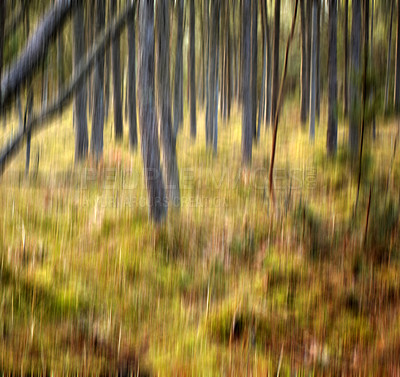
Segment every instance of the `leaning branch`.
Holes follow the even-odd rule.
[[[272,145],[271,160],[269,174],[269,190],[270,196],[274,206],[275,201],[273,183],[273,175],[275,156],[277,135],[279,119],[280,111],[282,106],[283,100],[283,89],[287,73],[288,60],[290,45],[293,39],[294,35],[297,14],[298,4],[298,0],[296,0],[293,18],[292,22],[291,31],[287,41],[285,57],[284,65],[284,69],[282,75],[279,93],[278,100],[277,108],[274,121],[273,140]]]
[[[121,33],[129,17],[135,8],[135,3],[129,3],[124,11],[100,36],[85,59],[82,59],[75,74],[66,87],[64,87],[57,99],[38,114],[32,116],[26,127],[18,131],[17,135],[9,141],[8,145],[4,147],[0,154],[0,175],[2,175],[6,166],[21,148],[25,138],[29,132],[37,132],[46,126],[46,122],[59,115],[62,110],[70,103],[72,96],[80,87],[84,82],[87,76],[90,72],[96,60],[103,55],[105,49],[113,38]]]
[[[47,48],[51,41],[55,38],[57,31],[61,29],[66,21],[71,11],[81,0],[57,0],[50,10],[48,11],[32,36],[28,41],[24,49],[16,61],[3,76],[1,82],[1,94],[0,109],[16,94],[18,88],[22,86],[29,78],[33,76],[35,70],[44,58]]]

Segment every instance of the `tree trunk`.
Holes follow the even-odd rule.
[[[76,93],[74,97],[75,121],[75,161],[78,162],[86,159],[88,150],[88,141],[87,118],[86,110],[87,100],[86,90],[85,86],[82,86]],[[80,4],[76,10],[73,21],[74,49],[73,59],[74,65],[74,74],[81,60],[85,54],[85,40],[84,17],[84,9],[83,4]],[[61,93],[61,89],[59,87],[59,93]]]
[[[260,137],[261,127],[261,123],[265,116],[265,100],[266,78],[266,70],[267,58],[266,25],[265,8],[265,4],[266,0],[261,0],[261,16],[262,24],[263,46],[263,59],[262,72],[261,91],[259,103],[258,120],[257,137],[258,141]]]
[[[385,95],[384,106],[384,110],[386,114],[388,107],[389,88],[390,68],[391,55],[392,35],[393,16],[394,6],[395,0],[391,1],[390,23],[389,29],[388,50],[387,60],[386,75]]]
[[[241,58],[242,64],[242,108],[243,106],[242,115],[242,165],[247,166],[251,166],[252,156],[252,113],[251,92],[250,94],[251,87],[250,82],[251,84],[251,0],[243,0],[242,19],[242,54]]]
[[[320,40],[321,34],[320,30],[321,26],[321,4],[319,0],[317,0],[318,4],[317,5],[317,20],[316,41],[317,46],[316,55],[316,117],[319,123],[320,113],[320,87],[321,83],[320,78]]]
[[[173,130],[176,135],[180,127],[181,121],[182,83],[181,79],[183,68],[182,64],[183,60],[183,0],[177,0],[176,3],[178,16],[177,19],[177,38],[176,43],[175,66],[174,89],[173,128]]]
[[[149,200],[149,215],[152,220],[157,223],[161,222],[166,215],[168,206],[160,164],[160,158],[155,108],[154,87],[154,77],[155,73],[154,60],[154,0],[141,0],[139,14],[139,53],[138,84],[139,94],[138,98],[139,106],[139,120],[141,136],[141,147],[144,165],[144,170]]]
[[[271,40],[269,24],[268,19],[268,1],[265,1],[265,8],[266,30],[266,36],[267,58],[267,69],[266,76],[267,74],[266,93],[266,101],[265,124],[267,128],[271,121],[271,96],[272,74],[272,67],[271,44]]]
[[[271,113],[271,123],[275,119],[279,90],[279,52],[280,18],[280,6],[281,0],[275,0],[275,9],[274,32],[274,39],[273,54],[274,58],[273,65],[272,92]]]
[[[29,77],[27,85],[27,99],[26,106],[24,123],[24,127],[29,121],[32,115],[33,101],[33,90],[31,80]],[[28,178],[29,173],[30,163],[31,139],[31,132],[29,131],[27,135],[26,146],[26,157],[25,170],[25,174]],[[26,12],[25,17],[26,38],[28,41],[30,34],[30,19],[29,12]]]
[[[114,119],[114,123],[115,137],[116,141],[121,141],[123,138],[123,127],[122,110],[121,87],[121,77],[120,54],[120,36],[114,38],[112,42],[111,53],[112,65],[113,87],[113,101]],[[117,0],[111,0],[111,15],[115,16],[117,12]]]
[[[307,71],[307,41],[306,28],[307,22],[305,14],[305,4],[306,0],[300,0],[301,39],[301,94],[300,117],[301,123],[303,126],[306,124],[308,112],[309,88],[309,81]]]
[[[180,207],[180,202],[179,175],[176,154],[176,138],[172,128],[170,90],[170,77],[169,73],[170,69],[169,56],[170,50],[169,46],[170,36],[169,0],[157,0],[156,20],[158,36],[157,39],[157,78],[158,82],[157,89],[157,104],[160,134],[162,146],[164,175],[168,200],[175,207]]]
[[[137,138],[137,120],[136,97],[136,57],[135,51],[136,47],[135,42],[135,13],[133,13],[128,22],[127,28],[128,36],[128,96],[129,128],[129,136],[130,146],[132,150],[136,150],[138,141]],[[128,3],[131,0],[127,0]]]
[[[251,36],[252,40],[251,51],[251,60],[252,58],[251,67],[251,95],[252,117],[251,121],[252,123],[252,128],[253,140],[256,141],[257,139],[257,73],[258,37],[257,33],[258,29],[258,0],[252,0],[252,19],[251,23],[252,27]]]
[[[317,0],[313,0],[312,9],[312,45],[311,56],[310,89],[310,111],[309,133],[310,141],[314,141],[315,137],[315,126],[316,104],[317,76],[317,6]]]
[[[357,155],[359,144],[359,127],[360,119],[359,115],[360,111],[360,97],[361,97],[359,81],[360,81],[360,49],[361,43],[360,39],[361,25],[361,0],[352,0],[352,20],[351,43],[351,69],[350,92],[350,102],[349,113],[350,117],[349,122],[349,143],[350,151],[353,157]]]
[[[93,75],[94,91],[93,89],[94,101],[94,108],[92,120],[91,147],[91,153],[97,163],[102,158],[103,152],[103,141],[104,119],[104,100],[103,96],[104,78],[104,53],[96,59],[96,61]],[[104,26],[105,22],[105,0],[96,0],[96,35],[98,35]]]
[[[190,74],[189,72],[190,80],[190,130],[191,136],[194,140],[196,137],[196,98],[195,67],[195,9],[194,0],[190,0],[190,47],[189,45],[190,51]]]
[[[398,22],[397,29],[397,40],[396,51],[395,80],[394,101],[394,105],[396,114],[400,113],[400,6],[398,3],[398,9],[397,18]]]
[[[337,0],[329,0],[328,41],[329,39],[328,52],[328,116],[327,139],[327,154],[332,155],[336,154],[337,148],[337,123],[338,119],[337,110]]]
[[[5,11],[6,13],[6,2],[4,1],[0,1],[0,85],[1,83],[2,72],[3,66],[3,60],[4,40],[4,27],[6,16]],[[0,117],[2,114],[2,107],[0,102]],[[0,101],[2,97],[1,92],[1,84],[0,87]]]
[[[348,58],[348,4],[349,0],[344,0],[345,2],[345,10],[344,31],[344,116],[347,117],[348,111],[349,100],[348,97],[349,92],[348,73],[348,65],[349,67]]]
[[[110,48],[106,48],[105,51],[105,63],[104,86],[104,107],[105,121],[107,121],[108,120],[110,104],[110,85],[111,78],[110,80],[111,64],[111,53]],[[107,25],[109,25],[110,24],[112,19],[111,15],[110,6],[110,2],[107,9],[106,7],[107,13]]]

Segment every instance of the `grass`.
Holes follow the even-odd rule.
[[[400,372],[397,356],[400,349],[399,208],[400,160],[396,154],[388,189],[386,183],[397,126],[394,120],[377,119],[378,138],[373,142],[367,135],[363,180],[358,213],[353,215],[357,176],[348,156],[345,125],[340,123],[337,159],[327,159],[325,152],[326,119],[323,110],[314,145],[309,145],[307,132],[301,130],[297,105],[293,102],[285,107],[280,123],[275,176],[277,210],[274,214],[268,196],[267,181],[271,144],[271,130],[263,131],[259,143],[254,147],[252,168],[246,172],[241,169],[241,116],[236,109],[227,125],[220,120],[218,154],[216,158],[205,149],[204,112],[198,111],[198,141],[190,141],[187,116],[177,145],[182,201],[180,212],[170,208],[167,220],[159,227],[149,224],[141,154],[129,152],[127,135],[119,146],[113,142],[111,122],[106,123],[104,160],[96,170],[90,163],[74,167],[73,131],[70,111],[33,139],[31,174],[25,179],[23,152],[12,163],[0,181],[0,288],[0,368],[3,373],[105,374],[138,370],[143,375],[263,375],[276,373],[281,358],[281,375],[287,375],[290,371],[307,374],[395,374]],[[370,185],[373,190],[368,240],[363,244],[367,203]],[[3,144],[10,133],[0,130],[0,140]],[[12,117],[13,128],[17,127],[17,119]]]

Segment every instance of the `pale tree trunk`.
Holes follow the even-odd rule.
[[[120,36],[113,38],[111,49],[112,70],[113,84],[113,99],[114,121],[114,125],[115,137],[116,141],[121,141],[123,138],[123,127],[122,110],[121,87],[121,77],[120,54]],[[115,16],[117,12],[117,0],[111,0],[111,15]]]
[[[154,63],[154,0],[141,0],[139,4],[139,40],[138,85],[139,120],[141,136],[141,146],[146,184],[148,193],[149,203],[149,215],[152,220],[157,223],[161,222],[166,215],[168,206],[160,164],[160,155],[158,141],[157,123],[155,110],[154,83],[155,68]]]
[[[280,24],[280,6],[281,0],[275,0],[275,8],[274,31],[274,39],[273,54],[274,58],[273,65],[272,91],[271,112],[271,122],[273,122],[275,118],[278,98],[279,90],[279,46]]]
[[[360,99],[361,95],[359,82],[360,80],[360,53],[361,43],[360,39],[361,27],[361,0],[352,0],[352,20],[351,43],[351,64],[350,89],[349,124],[349,143],[350,151],[353,157],[357,155],[359,144],[359,128],[360,118],[358,114],[360,113]]]
[[[308,111],[309,89],[309,83],[307,71],[307,41],[306,28],[307,22],[305,12],[305,4],[306,0],[300,0],[300,5],[301,37],[301,97],[300,114],[300,118],[302,126],[305,126],[307,119]]]
[[[398,8],[397,19],[398,23],[397,28],[397,37],[396,52],[395,79],[394,100],[395,113],[400,113],[400,6],[398,3]]]
[[[310,112],[309,133],[310,141],[314,141],[315,137],[315,127],[316,105],[317,76],[317,6],[317,0],[313,0],[312,9],[312,40],[311,61],[310,84],[310,107],[309,114]]]
[[[272,67],[271,44],[271,40],[269,24],[268,19],[268,1],[265,1],[265,8],[266,30],[266,40],[267,56],[267,60],[266,65],[267,63],[266,82],[266,100],[265,123],[266,129],[270,123],[271,115],[271,97]]]
[[[104,116],[106,122],[108,120],[110,105],[110,81],[111,81],[110,77],[111,67],[111,53],[110,48],[106,48],[105,53],[105,67],[104,72],[105,70],[104,79]],[[107,8],[105,8],[107,12],[107,25],[109,25],[110,24],[112,19],[111,14],[110,7],[110,3],[109,3]]]
[[[129,139],[131,150],[136,150],[138,142],[137,137],[137,119],[136,96],[136,56],[135,49],[136,51],[135,38],[135,13],[133,13],[128,22],[127,28],[128,38],[128,103],[129,125]],[[131,0],[127,0],[128,4]]]
[[[306,22],[307,54],[306,56],[307,60],[307,94],[307,115],[309,116],[310,105],[311,79],[311,67],[312,45],[312,4],[314,0],[307,0],[306,5],[306,16],[307,24]]]
[[[176,43],[175,66],[174,89],[174,96],[173,119],[173,130],[176,135],[180,127],[181,123],[181,113],[182,91],[182,83],[181,79],[183,68],[182,64],[183,60],[183,0],[177,0],[176,4],[178,16],[177,19],[177,36]]]
[[[74,96],[75,122],[75,161],[78,162],[86,159],[88,150],[88,140],[87,119],[86,110],[87,100],[86,89],[83,84]],[[84,8],[82,2],[75,11],[73,22],[74,48],[73,60],[74,64],[74,74],[79,65],[79,64],[85,53],[85,40],[84,17]]]
[[[257,69],[258,41],[257,37],[258,25],[258,0],[252,0],[252,19],[251,23],[252,27],[251,36],[252,40],[251,51],[251,56],[252,60],[251,67],[251,95],[252,117],[252,128],[253,140],[256,141],[257,139]]]
[[[257,137],[258,141],[260,137],[261,127],[261,123],[265,116],[265,99],[266,79],[266,75],[267,53],[267,47],[266,28],[265,5],[266,0],[261,0],[261,16],[262,24],[263,46],[262,54],[263,58],[262,73],[261,90],[259,104],[258,118]]]
[[[348,4],[349,0],[344,0],[345,4],[345,9],[344,14],[345,12],[344,29],[344,116],[346,117],[348,113],[349,98],[348,97],[349,93],[348,72],[348,65],[349,67],[348,58]]]
[[[390,68],[391,55],[392,35],[393,16],[394,10],[394,6],[395,0],[391,1],[390,23],[389,29],[388,48],[387,60],[386,75],[385,94],[384,105],[384,109],[385,113],[387,112],[388,108],[389,88]]]
[[[104,54],[96,59],[93,76],[94,108],[92,120],[91,145],[91,153],[96,162],[102,158],[103,152],[103,142],[104,120],[104,100],[103,96],[104,80]],[[104,27],[105,21],[105,0],[96,0],[96,34],[98,35]]]
[[[169,46],[170,34],[169,0],[158,0],[156,6],[157,42],[157,66],[156,70],[157,74],[157,104],[160,134],[161,144],[162,142],[163,168],[168,201],[175,207],[180,207],[180,202],[179,175],[176,154],[176,138],[172,128],[170,90],[170,75],[169,77],[170,63],[169,54],[170,50]]]
[[[194,0],[190,0],[190,47],[189,45],[190,53],[190,75],[189,73],[190,79],[190,133],[192,138],[195,139],[196,137],[196,98],[195,67],[195,9]]]
[[[328,50],[328,116],[327,139],[327,155],[335,155],[337,150],[337,124],[338,120],[337,103],[337,0],[329,0],[328,41],[329,41]]]
[[[251,166],[252,156],[252,111],[251,96],[250,92],[251,88],[250,82],[251,78],[251,0],[242,0],[242,47],[241,55],[242,67],[242,114],[242,165],[247,166]]]

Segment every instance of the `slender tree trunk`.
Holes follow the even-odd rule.
[[[172,128],[170,90],[170,77],[169,73],[170,69],[169,56],[170,52],[169,43],[170,39],[169,10],[169,0],[157,0],[156,19],[158,37],[157,38],[157,79],[158,83],[157,88],[157,102],[159,125],[162,147],[164,176],[168,200],[175,207],[180,207],[180,202],[179,175],[176,154],[176,138]]]
[[[251,23],[252,27],[251,36],[252,40],[251,51],[251,56],[252,60],[251,67],[251,95],[252,117],[252,128],[253,140],[256,141],[257,139],[257,76],[258,42],[258,0],[252,0],[252,19]]]
[[[300,5],[301,37],[301,97],[300,114],[300,118],[302,126],[305,126],[307,120],[308,110],[309,88],[309,83],[307,71],[307,41],[306,28],[307,22],[305,14],[305,4],[306,0],[300,0]]]
[[[274,58],[273,65],[272,91],[271,114],[271,122],[275,119],[279,90],[279,47],[280,25],[280,8],[281,0],[275,0],[275,8],[274,31],[274,39],[273,54]]]
[[[189,45],[190,51],[190,130],[191,136],[194,140],[196,137],[196,91],[195,74],[196,76],[195,69],[195,9],[194,0],[190,0],[190,47]]]
[[[309,131],[310,141],[314,141],[315,137],[315,127],[316,105],[317,77],[317,6],[317,0],[313,0],[312,9],[312,41],[311,60],[310,95],[310,114]]]
[[[319,123],[320,113],[320,88],[321,84],[320,77],[320,40],[321,34],[320,30],[321,26],[321,4],[319,0],[317,0],[317,19],[316,42],[317,45],[316,50],[316,103],[316,117]]]
[[[389,31],[388,48],[387,61],[386,76],[385,93],[384,108],[386,114],[388,107],[389,88],[390,68],[391,55],[392,35],[393,16],[394,10],[394,6],[395,0],[392,0],[391,3],[390,22]]]
[[[247,166],[251,166],[252,156],[252,111],[251,96],[250,92],[251,88],[250,81],[251,83],[251,0],[243,0],[242,21],[242,53],[241,57],[242,65],[242,105],[243,109],[242,114],[242,165]]]
[[[181,120],[182,84],[181,79],[183,67],[182,68],[183,56],[183,0],[177,0],[176,3],[177,11],[178,15],[177,20],[177,39],[176,43],[175,66],[174,90],[173,127],[174,132],[176,135],[181,124]]]
[[[141,147],[144,165],[144,170],[149,200],[149,215],[152,220],[157,223],[161,222],[166,215],[168,206],[160,164],[160,158],[155,108],[154,87],[154,77],[155,73],[154,60],[154,0],[141,0],[139,4],[139,58],[138,81],[139,97],[138,95],[139,109],[139,120],[141,136]]]
[[[86,115],[87,108],[86,104],[87,97],[85,87],[83,84],[80,89],[76,93],[74,97],[75,121],[75,160],[76,162],[85,160],[87,156],[88,146],[87,113]],[[73,59],[74,63],[74,74],[79,65],[80,61],[84,57],[85,51],[84,9],[83,3],[81,3],[78,7],[75,12],[73,21],[74,49]]]
[[[0,99],[2,98],[1,93],[1,81],[3,65],[3,60],[4,40],[4,27],[6,16],[5,11],[6,13],[6,2],[4,1],[0,1]],[[0,105],[0,117],[2,114],[2,108]]]
[[[352,21],[351,44],[351,69],[350,92],[350,104],[349,113],[350,117],[349,122],[349,143],[350,151],[353,157],[357,155],[359,144],[359,133],[360,119],[359,115],[360,111],[360,87],[359,83],[360,79],[360,53],[361,43],[360,39],[361,27],[361,0],[352,0]]]
[[[311,70],[312,48],[312,4],[314,0],[307,0],[306,7],[306,17],[307,21],[306,28],[307,34],[306,32],[307,40],[307,89],[308,93],[307,106],[308,110],[306,111],[309,117],[310,103],[311,81]]]
[[[398,23],[397,28],[397,37],[396,52],[395,79],[394,100],[394,105],[396,114],[400,113],[400,6],[398,3],[397,11],[398,9],[397,18]]]
[[[104,78],[104,54],[96,59],[93,76],[94,108],[92,120],[91,145],[91,153],[97,163],[102,158],[103,152],[103,141],[104,119],[104,100],[103,96]],[[96,0],[96,36],[100,33],[104,26],[105,22],[105,0]]]
[[[28,123],[32,115],[33,101],[33,90],[31,80],[29,78],[27,86],[27,97],[26,108],[25,113],[24,126]],[[31,140],[31,132],[29,131],[27,135],[26,146],[26,153],[25,174],[27,178],[29,174],[30,162]],[[25,12],[25,27],[26,39],[28,40],[30,36],[30,19],[29,12]]]
[[[267,58],[267,70],[266,75],[267,73],[266,94],[266,101],[265,124],[266,128],[270,124],[271,118],[271,95],[272,73],[272,67],[271,44],[271,40],[269,24],[268,17],[268,1],[265,1],[265,8],[266,30],[266,36]]]
[[[210,23],[209,4],[209,0],[205,0],[205,16],[206,22],[207,38],[206,51],[207,55],[206,62],[206,106],[205,125],[206,143],[206,147],[208,147],[212,139],[210,132],[209,116],[210,96],[209,78],[210,62]]]
[[[373,70],[373,53],[374,47],[373,43],[374,35],[374,21],[375,7],[374,0],[371,0],[371,33],[370,40],[371,38],[370,47],[370,54],[369,58],[371,70]],[[372,125],[372,132],[373,140],[375,140],[376,136],[376,123],[375,114],[373,114]],[[374,95],[374,90],[373,86],[370,90],[370,102],[372,102]]]
[[[128,22],[127,28],[128,36],[128,97],[129,129],[129,136],[130,146],[132,150],[136,150],[138,141],[137,138],[137,120],[136,97],[136,56],[135,49],[136,51],[135,36],[135,13],[133,13]],[[132,0],[127,0],[128,2]],[[169,70],[168,73],[169,78]]]
[[[348,44],[348,4],[349,0],[344,0],[345,4],[345,8],[344,33],[344,98],[344,116],[347,117],[348,111],[349,100],[348,96],[349,94],[348,71],[349,62],[348,57],[349,54],[348,49],[349,51]]]
[[[336,154],[337,148],[337,123],[338,119],[337,110],[337,0],[329,0],[328,41],[329,39],[328,54],[328,116],[327,139],[327,151],[328,155],[332,155]]]
[[[263,45],[263,49],[262,51],[263,55],[262,76],[261,87],[261,91],[259,103],[258,120],[257,137],[258,141],[260,137],[262,119],[264,119],[265,109],[265,100],[266,78],[266,72],[267,56],[266,33],[265,7],[266,0],[261,0],[261,15],[262,23]]]
[[[111,64],[111,53],[110,48],[106,48],[105,51],[105,63],[104,86],[104,107],[105,121],[107,121],[108,120],[110,104],[110,84],[111,78],[110,80]],[[108,7],[106,8],[107,14],[107,24],[110,24],[111,22],[112,17],[111,16],[110,3],[108,3]]]
[[[114,119],[114,123],[115,137],[116,141],[121,141],[123,137],[123,126],[122,111],[121,88],[121,77],[120,54],[120,37],[113,38],[111,50],[113,85],[113,101]],[[117,0],[111,0],[111,12],[112,16],[115,16],[117,12]]]

